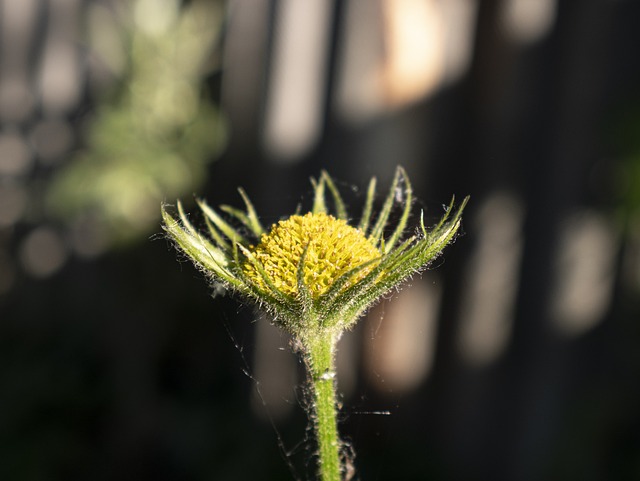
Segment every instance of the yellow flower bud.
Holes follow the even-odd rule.
[[[259,244],[250,250],[260,264],[273,284],[285,294],[296,296],[298,292],[298,268],[304,254],[303,271],[303,281],[312,298],[316,299],[327,291],[332,284],[341,276],[356,267],[381,257],[381,253],[371,241],[359,230],[349,225],[343,220],[324,213],[310,213],[303,216],[295,215],[274,225],[268,234],[263,234]],[[263,289],[267,289],[262,277],[251,262],[245,262],[243,267],[247,276]],[[375,262],[353,276],[350,284],[356,283],[374,268]]]

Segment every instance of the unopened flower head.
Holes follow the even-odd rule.
[[[368,264],[367,268],[354,275],[349,283],[354,284],[365,276],[375,266],[372,262],[380,259],[382,253],[361,231],[351,226],[344,219],[338,219],[325,213],[310,213],[303,216],[295,215],[274,225],[268,234],[263,234],[259,244],[251,251],[257,261],[263,268],[268,278],[279,290],[288,295],[297,297],[299,293],[297,277],[298,267],[304,254],[302,280],[312,298],[317,299],[328,290],[336,280],[357,266]],[[260,287],[267,290],[267,285],[251,260],[247,259],[244,264],[246,274]]]
[[[377,215],[373,214],[376,184],[375,178],[370,181],[362,214],[357,224],[350,226],[344,202],[333,180],[324,171],[318,180],[312,179],[314,197],[312,209],[304,215],[293,215],[275,224],[267,231],[262,227],[255,209],[244,191],[239,189],[247,209],[241,210],[222,205],[219,210],[229,215],[226,221],[218,212],[201,201],[199,205],[204,214],[208,235],[204,235],[195,229],[178,203],[179,222],[163,209],[164,229],[193,262],[213,280],[256,301],[272,314],[275,322],[299,339],[313,337],[319,332],[332,332],[337,335],[354,324],[360,315],[382,296],[428,265],[455,236],[460,226],[462,210],[467,200],[453,213],[453,201],[438,224],[427,231],[421,215],[419,226],[412,235],[405,236],[412,203],[412,189],[404,170],[398,167],[389,192]],[[393,211],[399,211],[396,226],[388,225]],[[333,213],[328,212],[329,199],[333,206]]]

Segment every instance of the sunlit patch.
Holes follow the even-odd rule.
[[[52,229],[45,227],[41,227],[32,232],[26,239],[21,247],[21,259],[26,271],[34,277],[43,278],[49,277],[61,268],[66,260],[67,254],[65,246],[60,236]]]
[[[574,214],[566,219],[562,228],[554,265],[555,276],[552,293],[551,308],[552,319],[558,332],[566,336],[577,336],[585,333],[603,321],[611,302],[615,277],[616,245],[615,231],[605,217],[595,212],[583,211]]]

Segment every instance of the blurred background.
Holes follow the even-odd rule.
[[[464,217],[464,232],[432,269],[374,308],[340,343],[341,431],[356,455],[357,480],[640,480],[640,43],[640,3],[632,0],[277,0],[254,2],[247,0],[1,0],[0,5],[0,480],[307,480],[315,468],[301,397],[305,389],[301,366],[288,347],[288,339],[243,301],[213,294],[202,276],[161,237],[160,204],[181,198],[192,212],[196,196],[241,207],[237,186],[244,186],[268,226],[310,199],[310,178],[326,168],[338,182],[355,217],[363,204],[363,189],[375,174],[382,193],[399,163],[407,169],[427,219],[433,224],[453,195],[473,197]]]

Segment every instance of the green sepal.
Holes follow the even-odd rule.
[[[224,252],[212,244],[197,233],[186,219],[185,215],[181,220],[182,224],[173,218],[163,206],[162,214],[164,229],[172,240],[179,246],[181,250],[191,258],[202,270],[210,274],[213,273],[223,281],[237,288],[240,284],[238,281],[228,269],[228,259]]]
[[[312,210],[313,214],[327,213],[327,208],[325,200],[325,179],[322,174],[318,182],[313,178],[311,178],[311,182],[314,190],[314,198]]]
[[[333,199],[336,212],[336,216],[338,219],[347,220],[347,214],[345,205],[341,196],[335,184],[332,179],[326,171],[322,171],[321,177],[325,182],[327,187],[328,187]]]
[[[239,233],[232,226],[222,219],[222,217],[215,212],[215,210],[208,206],[206,202],[199,200],[198,205],[203,212],[210,220],[230,241],[244,244],[248,244],[247,240]]]
[[[400,182],[400,178],[404,176],[404,169],[398,167],[395,174],[388,194],[375,224],[369,237],[372,242],[376,245],[378,245],[383,237],[384,229],[386,227],[393,205],[396,194],[396,190]]]
[[[367,191],[367,195],[363,209],[360,222],[358,228],[365,236],[370,222],[375,195],[376,185],[376,178],[374,177],[370,180]]]
[[[412,187],[404,169],[399,166],[398,170],[402,177],[402,180],[405,186],[404,195],[406,196],[402,215],[394,232],[385,243],[383,251],[385,254],[390,252],[390,251],[396,244],[402,235],[406,227],[410,213],[413,199],[412,196]]]

